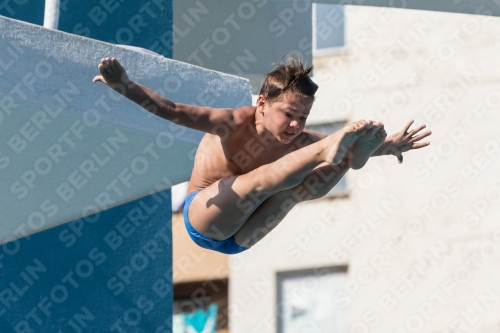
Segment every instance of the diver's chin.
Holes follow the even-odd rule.
[[[284,131],[281,135],[282,141],[287,142],[285,143],[290,143],[296,136],[297,135],[293,133],[293,134],[285,132]]]

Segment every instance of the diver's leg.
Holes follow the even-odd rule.
[[[279,224],[293,207],[299,202],[321,198],[325,195],[336,185],[349,169],[346,162],[341,165],[332,166],[323,164],[308,174],[302,183],[292,188],[280,192],[270,197],[261,204],[235,234],[235,240],[238,245],[245,247],[251,247],[265,236],[275,227]]]

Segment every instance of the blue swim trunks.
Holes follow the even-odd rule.
[[[248,249],[240,246],[235,242],[234,235],[229,238],[225,240],[220,241],[214,240],[202,234],[195,229],[190,223],[188,215],[189,207],[196,194],[197,194],[201,191],[194,191],[189,194],[186,198],[183,211],[184,220],[187,231],[193,241],[198,245],[204,248],[216,251],[227,254],[234,254],[239,253]]]

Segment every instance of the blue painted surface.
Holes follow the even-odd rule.
[[[0,332],[52,332],[56,333],[75,332],[169,332],[171,327],[172,298],[171,193],[169,189],[161,192],[27,237],[0,245]]]
[[[115,44],[124,44],[149,49],[168,58],[172,58],[172,0],[157,0],[153,1],[143,0],[128,1],[118,0],[101,0],[77,1],[61,0],[60,15],[58,29],[62,31],[68,32]]]
[[[0,3],[0,15],[34,24],[43,25],[44,16],[45,0],[2,0]]]

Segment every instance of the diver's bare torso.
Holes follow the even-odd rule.
[[[187,193],[197,190],[201,190],[221,179],[232,176],[245,174],[261,166],[275,161],[289,153],[319,140],[325,136],[305,130],[288,144],[279,143],[270,133],[258,133],[255,122],[255,107],[248,106],[233,110],[234,124],[226,126],[220,131],[221,135],[205,134],[201,141],[196,154],[194,165]]]

